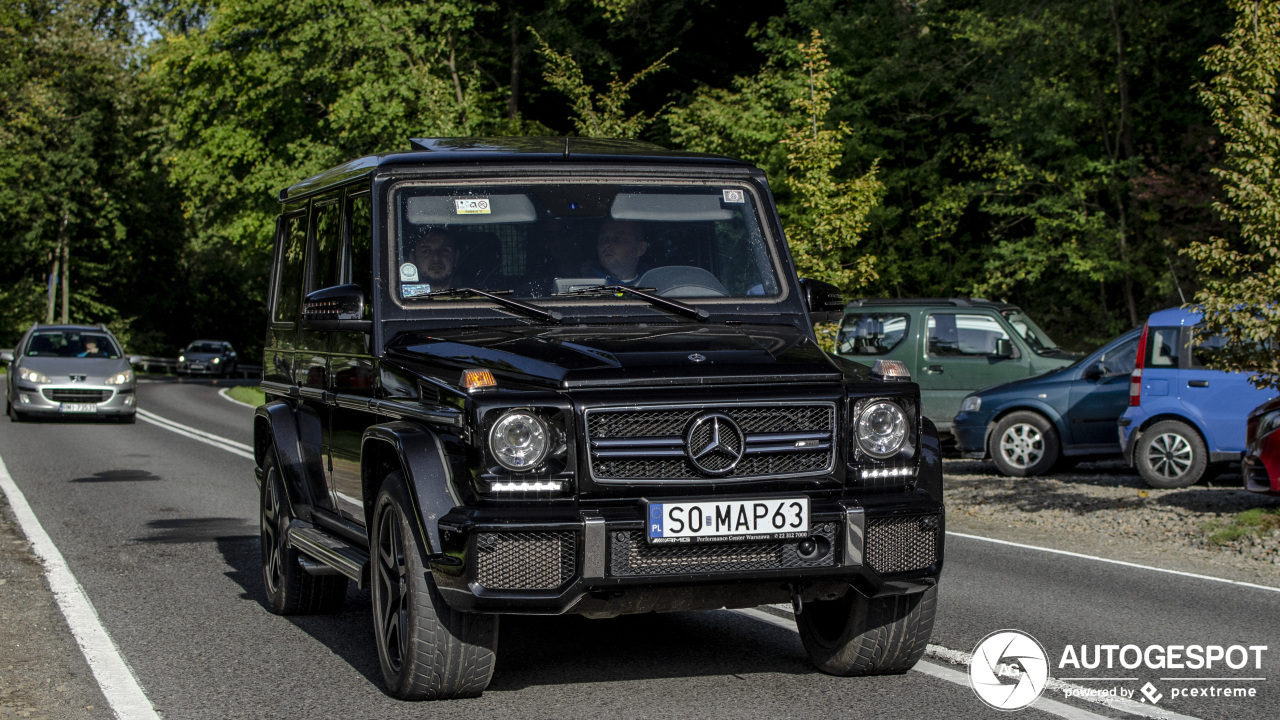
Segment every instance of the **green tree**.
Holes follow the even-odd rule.
[[[627,108],[633,90],[645,78],[667,68],[665,60],[678,50],[671,50],[624,82],[614,73],[604,92],[598,92],[585,82],[581,68],[570,52],[559,52],[550,47],[534,28],[528,28],[538,44],[538,52],[545,64],[544,78],[548,85],[569,98],[573,112],[572,118],[577,134],[583,137],[608,138],[635,138],[651,124],[661,109],[652,114],[638,113],[627,115]]]
[[[1186,253],[1200,265],[1205,285],[1195,298],[1205,314],[1197,332],[1225,337],[1225,346],[1211,354],[1210,367],[1252,373],[1251,382],[1261,388],[1280,388],[1280,256],[1280,124],[1276,112],[1277,82],[1280,77],[1280,3],[1243,0],[1228,0],[1237,17],[1225,45],[1214,47],[1204,57],[1205,66],[1216,75],[1199,91],[1226,143],[1224,165],[1213,172],[1220,178],[1225,196],[1214,207],[1239,233],[1233,238],[1218,236],[1191,245]]]

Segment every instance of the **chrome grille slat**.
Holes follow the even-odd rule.
[[[742,458],[730,473],[718,476],[718,480],[815,475],[830,472],[834,465],[835,403],[770,404],[766,403],[729,403],[698,406],[619,408],[592,408],[585,415],[592,476],[598,481],[673,480],[707,480],[711,479],[693,468],[685,456],[685,431],[695,418],[708,411],[725,413],[741,428],[745,441]]]
[[[641,531],[620,531],[612,534],[609,558],[610,576],[663,575],[708,572],[754,571],[834,566],[836,562],[835,553],[831,552],[812,560],[801,558],[797,551],[797,541],[769,541],[714,543],[683,545],[648,545]],[[813,535],[824,538],[836,548],[839,531],[837,523],[818,523],[812,527]]]

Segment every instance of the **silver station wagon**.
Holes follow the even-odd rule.
[[[102,325],[37,325],[27,331],[13,352],[0,353],[0,358],[8,362],[6,409],[8,416],[15,422],[37,417],[72,416],[101,416],[129,423],[135,422],[136,413],[136,380],[131,365],[114,336]]]

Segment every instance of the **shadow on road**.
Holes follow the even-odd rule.
[[[489,693],[517,691],[528,687],[695,677],[749,676],[756,673],[815,674],[795,633],[733,614],[689,612],[627,616],[595,621],[577,616],[503,616],[500,624],[498,660]],[[376,687],[386,692],[374,643],[370,593],[350,584],[344,609],[335,615],[297,616],[278,619],[293,623],[350,665]],[[261,569],[260,547],[258,537],[217,537],[217,547],[231,569],[227,575],[244,589],[241,599],[257,603],[267,613]],[[621,711],[627,716],[641,709],[631,708]]]
[[[154,481],[161,480],[161,477],[145,470],[136,470],[123,469],[117,470],[100,471],[91,476],[75,478],[68,482],[76,483],[123,482]]]

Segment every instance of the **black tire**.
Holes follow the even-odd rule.
[[[276,466],[273,448],[268,448],[260,499],[260,531],[264,586],[268,608],[272,613],[283,615],[329,613],[341,610],[347,591],[348,581],[346,577],[335,575],[311,575],[300,565],[298,552],[288,545],[287,530],[292,516],[282,477]]]
[[[868,599],[851,589],[842,599],[806,602],[796,620],[803,644],[812,662],[823,672],[841,676],[862,676],[906,673],[923,657],[931,634],[936,608],[936,586],[921,593]]]
[[[27,417],[26,415],[18,411],[11,401],[6,400],[6,413],[9,417],[11,422],[18,423],[26,421]]]
[[[1165,420],[1156,423],[1142,432],[1134,451],[1134,463],[1145,482],[1154,488],[1184,488],[1195,484],[1204,476],[1208,463],[1208,453],[1205,443],[1196,430],[1185,423],[1175,420]]]
[[[1049,471],[1059,462],[1060,446],[1056,431],[1051,422],[1039,413],[1028,411],[1018,411],[1001,418],[990,435],[988,451],[999,471],[1006,476],[1021,477],[1041,475]]]
[[[371,539],[371,573],[373,618],[379,659],[388,689],[397,697],[408,700],[478,697],[492,679],[498,634],[498,617],[455,611],[446,604],[430,576],[417,549],[405,505],[403,475],[398,472],[388,476],[376,501]]]

